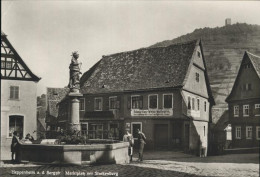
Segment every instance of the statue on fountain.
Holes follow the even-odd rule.
[[[78,92],[80,88],[80,74],[83,74],[80,71],[80,69],[81,63],[78,63],[78,59],[79,55],[76,51],[72,53],[72,57],[71,62],[69,67],[70,71],[70,78],[68,87],[70,88],[71,92]]]

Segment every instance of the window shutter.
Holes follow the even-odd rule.
[[[143,96],[138,97],[141,99],[139,101],[140,109],[143,109]]]
[[[131,109],[131,99],[130,95],[127,99],[127,108],[130,109]]]
[[[10,88],[10,97],[11,99],[14,98],[14,93],[12,85]]]

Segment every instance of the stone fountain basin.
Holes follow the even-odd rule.
[[[92,164],[122,164],[129,163],[128,148],[129,142],[112,142],[101,140],[92,140],[93,144],[81,145],[66,145],[44,144],[22,144],[20,148],[20,157],[21,161],[26,161],[39,163],[56,164],[73,164],[77,165]]]

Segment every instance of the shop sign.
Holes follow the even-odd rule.
[[[172,116],[173,114],[173,110],[171,109],[162,109],[150,110],[146,110],[132,109],[131,112],[131,116]]]

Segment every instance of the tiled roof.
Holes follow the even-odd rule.
[[[183,86],[185,77],[188,70],[197,41],[198,40],[185,43],[171,45],[167,47],[149,48],[141,49],[133,51],[114,54],[113,55],[105,56],[95,65],[95,67],[84,73],[84,79],[81,79],[81,91],[83,94],[90,93],[95,93],[118,92],[130,90],[138,90],[158,88],[173,87]]]
[[[218,121],[213,128],[215,131],[224,131],[224,130],[227,126],[229,122],[229,114],[228,110],[225,110],[221,116]]]
[[[69,88],[47,88],[47,110],[49,115],[56,117],[58,116],[58,109],[57,104],[68,94],[69,90]]]
[[[257,56],[251,53],[247,52],[246,52],[252,63],[252,64],[254,67],[256,71],[259,78],[260,78],[260,56]]]

